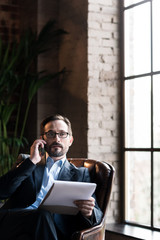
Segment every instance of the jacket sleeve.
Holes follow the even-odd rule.
[[[8,172],[4,175],[0,177],[0,200],[3,200],[9,198],[16,190],[27,177],[30,176],[30,175],[35,168],[37,166],[33,164],[29,158],[25,158],[27,159],[22,159],[22,161],[18,161],[20,160],[18,159],[14,167]]]
[[[98,205],[97,201],[96,200],[96,195],[94,194],[91,196],[95,198],[95,206],[93,210],[92,215],[90,218],[87,218],[83,216],[81,216],[82,219],[83,217],[85,221],[88,226],[88,227],[96,225],[100,223],[102,218],[103,213],[102,212]],[[84,177],[83,181],[87,182],[91,182],[89,172],[87,168],[86,168],[84,172]]]

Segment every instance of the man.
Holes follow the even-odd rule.
[[[22,154],[15,167],[5,175],[0,178],[0,199],[8,199],[4,206],[0,211],[0,239],[3,240],[13,239],[44,240],[55,240],[70,239],[72,234],[76,231],[90,227],[99,223],[102,217],[102,213],[98,206],[94,197],[87,200],[78,200],[74,202],[79,211],[77,215],[54,214],[48,211],[41,209],[40,205],[48,192],[54,180],[90,182],[89,172],[87,168],[77,168],[66,160],[66,154],[73,142],[72,130],[70,122],[67,118],[60,115],[47,117],[41,124],[41,135],[40,139],[35,140],[30,149],[30,155],[26,155]],[[41,156],[44,148],[46,152],[46,160]]]

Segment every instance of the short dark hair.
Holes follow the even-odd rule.
[[[57,114],[50,116],[46,118],[41,122],[40,127],[40,132],[42,136],[44,133],[44,128],[47,123],[51,121],[60,120],[64,121],[67,125],[68,127],[68,131],[70,135],[72,135],[72,131],[71,124],[68,118],[58,114]]]

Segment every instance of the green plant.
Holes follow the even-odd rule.
[[[20,37],[19,41],[14,41],[10,43],[3,42],[1,37],[0,40],[0,174],[3,174],[10,169],[16,159],[20,149],[27,141],[24,136],[24,132],[29,111],[32,100],[35,95],[37,91],[43,84],[52,79],[59,77],[57,76],[65,71],[63,70],[54,74],[49,74],[45,71],[39,72],[36,71],[37,67],[37,59],[39,55],[49,50],[49,46],[51,46],[50,41],[54,41],[57,37],[67,32],[60,29],[55,29],[55,21],[49,21],[42,29],[38,35],[30,29],[28,30]],[[23,99],[24,93],[27,98],[27,104],[25,113],[21,122],[24,123],[20,126],[21,111],[23,107]],[[12,128],[9,126],[12,121]]]

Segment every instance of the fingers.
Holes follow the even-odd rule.
[[[95,204],[95,200],[92,196],[89,200],[78,200],[74,201],[75,204],[78,208],[80,212],[81,210],[82,215],[86,217],[90,217],[92,214]]]
[[[30,157],[31,161],[35,164],[39,162],[41,160],[40,151],[39,153],[39,148],[44,148],[44,145],[47,143],[42,139],[38,139],[36,140],[35,140],[30,149]]]
[[[40,147],[44,148],[44,145],[47,143],[42,139],[37,139],[37,141],[36,139],[32,145],[34,147],[38,149]]]

